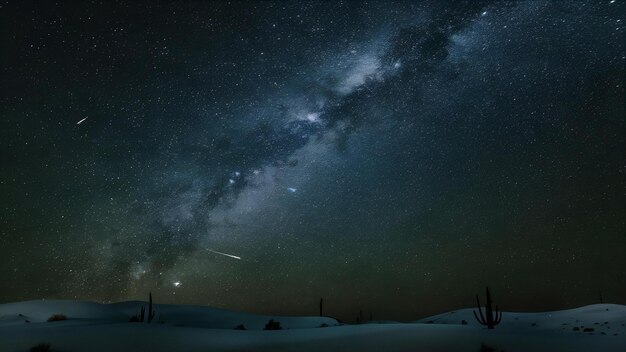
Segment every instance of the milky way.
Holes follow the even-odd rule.
[[[18,2],[1,5],[2,105],[0,188],[0,301],[55,297],[109,302],[144,297],[150,290],[160,302],[202,304],[266,313],[314,314],[320,296],[331,314],[350,321],[361,308],[381,318],[405,319],[473,304],[472,297],[488,283],[506,310],[536,310],[594,303],[599,294],[617,303],[626,297],[626,270],[619,258],[626,252],[625,194],[623,1],[569,2],[432,2],[175,3],[165,4],[61,3]]]

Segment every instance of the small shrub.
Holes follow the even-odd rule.
[[[129,322],[139,322],[139,318],[136,316],[131,316],[129,320]]]
[[[469,323],[465,320],[462,320],[461,323],[462,325],[466,325]]]
[[[480,352],[497,352],[497,350],[496,349],[486,345],[483,343],[482,342]]]
[[[55,314],[51,316],[46,320],[49,322],[60,321],[67,320],[67,318],[65,315],[61,314]]]
[[[585,332],[593,332],[594,330],[594,328],[586,328],[582,331]]]
[[[330,326],[328,324],[324,323],[323,323],[318,327],[320,328],[324,328]]]
[[[47,343],[43,343],[43,342],[30,348],[30,352],[45,352],[50,350],[51,345]]]
[[[581,329],[579,327],[575,327],[574,326],[573,331],[578,331]]]
[[[265,326],[264,330],[282,330],[282,328],[280,324],[280,322],[275,321],[272,319],[271,318]]]
[[[238,325],[233,329],[238,330],[247,330],[244,325],[245,324],[239,324],[241,325]]]

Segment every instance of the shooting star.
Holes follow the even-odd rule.
[[[206,249],[209,251],[213,253],[229,257],[236,259],[241,260],[241,257],[233,255],[220,252],[210,249]]]
[[[75,124],[79,125],[87,119],[89,117],[86,117],[82,119]]]

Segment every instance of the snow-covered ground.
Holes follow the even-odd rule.
[[[407,324],[388,322],[353,325],[340,325],[333,318],[317,317],[286,317],[257,315],[207,307],[155,304],[156,316],[152,324],[127,322],[130,316],[136,314],[145,302],[126,302],[111,304],[68,301],[28,301],[0,305],[0,351],[29,351],[31,347],[42,342],[49,343],[52,351],[289,351],[410,351],[481,351],[483,345],[495,351],[513,352],[518,351],[626,351],[626,305],[599,304],[569,310],[541,313],[504,313],[501,323],[493,331],[477,324],[472,314],[472,309],[464,309],[438,315]],[[274,331],[262,330],[269,319],[279,321],[284,330]],[[62,321],[46,322],[52,314],[63,314],[69,319]],[[246,331],[233,329],[241,323],[246,327]]]

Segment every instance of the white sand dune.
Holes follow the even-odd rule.
[[[600,304],[562,311],[539,313],[504,313],[502,323],[491,331],[479,325],[472,316],[472,309],[463,309],[438,315],[407,324],[388,322],[337,326],[335,319],[323,317],[287,317],[258,315],[208,307],[177,305],[155,305],[156,314],[155,323],[161,318],[164,324],[129,323],[127,318],[136,313],[145,302],[125,302],[112,304],[66,301],[27,301],[0,305],[0,351],[26,351],[40,342],[50,343],[52,351],[299,351],[397,351],[401,352],[430,351],[480,351],[483,344],[497,351],[515,352],[544,351],[626,351],[626,305]],[[281,322],[282,331],[262,331],[269,318]],[[47,318],[54,314],[65,314],[69,319],[64,321],[47,322]],[[243,324],[248,331],[233,330],[238,324]],[[320,328],[323,323],[330,326]]]

